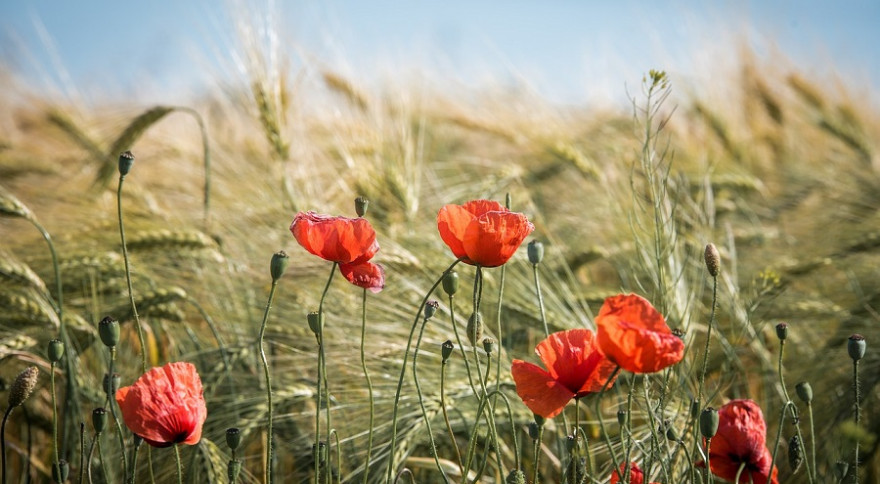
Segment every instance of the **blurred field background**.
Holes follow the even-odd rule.
[[[96,89],[62,80],[46,91],[20,69],[22,56],[10,56],[0,72],[0,198],[6,208],[17,199],[51,233],[61,260],[66,322],[72,330],[83,421],[104,399],[99,390],[107,355],[96,335],[96,321],[109,314],[124,323],[119,369],[125,384],[139,376],[137,339],[132,326],[116,217],[116,156],[128,148],[137,156],[122,199],[138,309],[148,329],[148,353],[154,364],[187,359],[199,366],[210,412],[202,444],[184,451],[190,482],[222,479],[226,468],[225,428],[238,426],[245,431],[247,482],[260,482],[266,408],[255,341],[270,282],[268,264],[273,252],[286,249],[293,261],[280,286],[268,324],[275,392],[278,479],[297,483],[311,472],[315,342],[304,317],[316,308],[330,266],[298,248],[287,227],[300,209],[354,217],[353,198],[367,196],[381,249],[375,260],[387,268],[387,289],[368,299],[368,360],[377,394],[376,469],[385,469],[390,409],[409,323],[428,287],[453,258],[435,231],[438,208],[476,198],[512,199],[512,209],[528,214],[548,250],[541,272],[551,330],[587,326],[604,297],[623,291],[643,293],[685,334],[688,356],[677,371],[692,378],[675,390],[681,414],[687,407],[705,339],[712,287],[702,262],[702,248],[711,241],[722,251],[717,340],[712,343],[709,389],[718,406],[727,398],[754,398],[763,408],[772,442],[783,400],[776,376],[777,322],[792,326],[786,353],[786,382],[810,381],[814,389],[822,475],[861,438],[867,483],[880,479],[878,388],[880,358],[872,347],[878,336],[880,293],[880,113],[874,81],[846,77],[828,63],[819,69],[747,36],[719,35],[729,56],[694,57],[700,70],[668,72],[671,86],[646,140],[643,74],[667,66],[615,59],[627,68],[595,82],[615,91],[611,99],[586,99],[563,89],[547,92],[528,83],[526,74],[474,83],[417,68],[368,77],[295,44],[284,24],[240,4],[231,8],[219,56],[229,62],[206,69],[215,81],[184,96],[161,81],[138,97],[138,81],[101,99]],[[56,336],[59,322],[50,302],[55,291],[51,259],[40,234],[21,217],[0,217],[0,373],[6,383],[28,363],[47,371],[45,344]],[[342,480],[360,475],[366,434],[366,392],[357,357],[361,290],[336,280],[327,298],[331,398],[343,450]],[[531,358],[534,345],[543,338],[529,263],[521,253],[507,266],[504,301],[496,311],[499,270],[486,271],[485,318],[504,322],[503,358]],[[399,455],[425,483],[433,478],[421,414],[410,384],[402,400]],[[50,459],[51,402],[45,373],[36,397],[29,401],[35,473],[45,473]],[[439,344],[452,335],[447,316],[428,325],[420,362],[431,411],[437,412]],[[869,352],[862,364],[864,433],[852,428],[851,363],[844,348],[847,336],[864,333]],[[451,366],[447,390],[456,408],[455,428],[464,436],[476,408],[460,364]],[[509,384],[516,425],[500,424],[501,432],[523,440],[530,415]],[[29,431],[21,419],[10,423],[11,454],[23,453]],[[66,454],[76,456],[80,420],[70,419],[63,430]],[[461,324],[470,312],[466,290],[454,311]],[[782,482],[805,482],[803,471],[791,478],[784,462],[780,464]],[[206,152],[210,161],[210,207],[205,211]],[[159,458],[156,472],[169,477],[174,469]],[[644,164],[646,146],[664,155]],[[504,465],[511,466],[514,446],[507,440]],[[547,476],[554,476],[553,459],[544,459]],[[464,288],[474,273],[461,267]],[[591,78],[574,77],[589,92]],[[613,420],[616,394],[604,418]]]

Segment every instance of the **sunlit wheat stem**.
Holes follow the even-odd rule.
[[[394,457],[397,435],[397,423],[400,397],[406,370],[406,364],[415,331],[425,306],[432,293],[441,283],[444,277],[454,269],[454,268],[462,259],[457,259],[448,267],[434,283],[423,299],[417,311],[407,340],[407,344],[401,365],[401,370],[392,408],[391,437],[389,445],[389,460],[386,477],[386,482],[391,484],[394,474]]]

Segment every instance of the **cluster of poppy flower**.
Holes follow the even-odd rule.
[[[638,374],[657,372],[681,361],[685,345],[667,326],[662,316],[647,300],[636,294],[609,297],[596,317],[597,333],[584,329],[573,329],[554,333],[537,345],[536,352],[547,369],[521,360],[514,360],[511,369],[518,394],[529,409],[546,419],[559,415],[570,400],[581,398],[611,385],[619,368]],[[126,426],[150,444],[159,447],[181,443],[194,444],[199,441],[207,412],[199,376],[192,363],[179,362],[152,369],[140,377],[134,385],[119,389],[116,395]],[[475,200],[461,205],[445,205],[438,213],[437,221],[439,234],[455,256],[467,264],[495,268],[506,263],[534,228],[525,215],[510,211],[495,201]],[[381,291],[385,283],[384,268],[370,261],[379,249],[375,232],[366,219],[327,216],[309,211],[297,214],[289,228],[297,242],[310,253],[339,265],[340,271],[350,283],[373,292]],[[760,408],[751,400],[733,400],[719,410],[719,429],[712,441],[710,457],[711,472],[723,478],[733,480],[741,464],[747,464],[740,482],[776,483],[776,469],[770,470],[770,456],[765,444],[766,427]],[[644,474],[635,463],[631,463],[630,480],[632,484],[643,484]],[[617,484],[623,465],[611,475],[611,484]]]

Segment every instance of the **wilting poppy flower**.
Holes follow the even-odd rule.
[[[632,462],[630,466],[629,480],[629,484],[644,484],[644,473],[635,462]],[[621,463],[619,470],[613,471],[610,480],[610,484],[617,484],[620,482],[625,471],[624,468],[625,464]]]
[[[355,285],[369,290],[374,293],[378,293],[384,288],[385,280],[385,274],[384,269],[381,265],[370,262],[360,262],[362,263],[342,264],[339,267],[341,272],[346,279],[351,283]]]
[[[535,351],[547,368],[545,370],[536,365],[520,360],[513,360],[511,372],[515,382],[518,395],[532,412],[545,418],[551,418],[561,413],[564,407],[571,399],[583,397],[588,394],[601,391],[603,386],[615,371],[615,365],[605,358],[595,346],[593,333],[585,329],[573,329],[554,333],[538,344]]]
[[[465,263],[487,267],[496,267],[504,264],[509,260],[527,236],[534,230],[534,226],[523,214],[510,211],[497,202],[486,200],[474,200],[461,205],[448,204],[439,211],[437,221],[441,238],[450,248],[455,256],[462,259]]]
[[[309,211],[298,213],[290,226],[290,230],[299,244],[309,252],[331,262],[346,264],[369,261],[379,249],[375,232],[369,222],[363,218],[334,217]]]
[[[201,381],[194,365],[186,362],[175,362],[151,369],[140,377],[132,386],[123,387],[118,390],[115,397],[121,409],[124,422],[131,431],[155,447],[165,447],[180,443],[192,445],[197,444],[201,437],[203,424],[207,416],[207,412]]]
[[[601,351],[612,361],[627,371],[639,374],[656,372],[680,361],[684,352],[684,342],[672,333],[663,318],[647,300],[636,294],[612,296],[606,299],[595,320],[597,327],[597,343]]]
[[[735,478],[741,464],[746,464],[740,476],[739,484],[746,484],[750,482],[756,484],[778,484],[776,467],[771,470],[772,454],[766,446],[766,425],[760,408],[753,400],[743,399],[730,401],[719,409],[719,425],[717,433],[711,440],[709,452],[711,471],[715,475],[732,482]],[[705,462],[701,461],[696,464],[705,467]]]

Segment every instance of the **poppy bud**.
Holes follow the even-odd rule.
[[[677,442],[679,441],[679,437],[675,429],[675,428],[670,425],[666,425],[666,433],[665,431],[666,436],[669,441]]]
[[[787,339],[788,331],[788,323],[780,323],[776,325],[776,334],[780,341],[784,341]]]
[[[796,387],[796,392],[800,399],[805,403],[810,404],[813,398],[813,392],[811,386],[808,382],[804,381],[797,384]]]
[[[672,334],[680,339],[684,340],[685,331],[680,328],[672,328],[671,331]]]
[[[119,155],[118,164],[119,173],[122,177],[126,176],[129,172],[132,166],[135,159],[134,155],[129,151],[125,151]]]
[[[533,414],[534,420],[536,424],[540,427],[544,427],[543,426],[546,420],[543,416],[537,414]]]
[[[230,483],[235,483],[241,470],[242,465],[240,460],[229,460],[227,467],[227,473],[228,479]]]
[[[714,244],[711,243],[706,245],[704,255],[705,262],[707,270],[712,277],[717,277],[720,271],[720,255],[718,250]]]
[[[627,415],[626,411],[621,409],[617,411],[617,420],[620,426],[624,426],[626,423],[627,419]]]
[[[844,461],[837,461],[833,468],[834,473],[838,481],[842,481],[848,474],[849,467],[849,463]]]
[[[446,363],[449,358],[454,350],[454,346],[450,339],[441,344],[441,349],[442,363]]]
[[[712,438],[716,433],[719,426],[719,415],[717,410],[711,407],[708,407],[701,412],[699,421],[701,434],[706,438]]]
[[[120,385],[121,379],[120,375],[117,373],[113,373],[112,377],[108,374],[105,373],[102,384],[104,390],[106,394],[111,396],[115,396],[116,392]]]
[[[544,255],[544,247],[542,243],[536,240],[533,240],[528,243],[527,248],[527,253],[529,261],[534,265],[541,263]]]
[[[233,452],[238,448],[241,442],[241,432],[239,428],[228,428],[226,431],[226,440],[227,444]]]
[[[690,418],[694,419],[698,418],[700,411],[701,406],[700,401],[696,399],[692,399],[691,401],[690,410]]]
[[[369,200],[364,197],[360,196],[354,200],[355,206],[355,211],[358,217],[363,217],[367,212],[369,205]]]
[[[496,343],[494,339],[490,338],[486,337],[488,338],[484,338],[482,342],[484,350],[487,354],[488,355],[490,355],[495,351],[496,347]]]
[[[323,314],[316,311],[308,312],[307,319],[309,327],[316,336],[320,337],[322,331],[323,323]]]
[[[100,321],[98,327],[100,337],[105,346],[112,348],[117,345],[120,337],[120,329],[118,321],[109,316],[107,316]]]
[[[19,373],[11,385],[8,397],[8,402],[9,408],[14,408],[24,403],[36,387],[39,371],[36,366],[31,366]]]
[[[272,256],[270,266],[270,272],[273,282],[278,281],[282,277],[290,263],[289,257],[284,250],[277,252]]]
[[[481,340],[483,331],[483,327],[482,316],[478,313],[472,313],[468,320],[468,323],[466,328],[468,339],[472,345],[476,346],[477,342]]]
[[[52,474],[53,480],[57,483],[62,483],[68,480],[70,470],[69,465],[67,461],[62,459],[54,463],[52,467]]]
[[[509,210],[511,206],[512,202],[512,198],[509,192],[507,192],[505,198],[505,207]]]
[[[798,435],[796,434],[789,440],[788,451],[788,461],[793,473],[796,473],[803,461],[803,450]]]
[[[103,408],[95,408],[92,413],[92,422],[96,433],[99,434],[103,432],[106,427],[107,422],[108,418],[107,415],[107,411]]]
[[[849,354],[853,361],[857,361],[863,358],[865,354],[866,350],[866,344],[865,337],[860,334],[854,334],[849,337],[848,342],[847,349]]]
[[[50,362],[55,363],[59,362],[62,358],[65,349],[64,345],[62,341],[57,339],[53,339],[48,343],[47,354],[48,358]]]
[[[532,440],[538,440],[538,439],[540,435],[540,426],[535,422],[530,422],[528,427],[528,431],[529,435]]]
[[[521,470],[515,469],[510,472],[505,481],[506,484],[526,484],[526,480],[525,475]]]
[[[442,286],[445,293],[449,296],[453,296],[457,291],[459,287],[459,277],[456,271],[451,271],[444,276],[442,282]]]
[[[424,319],[427,320],[431,318],[436,312],[439,307],[439,302],[435,300],[431,300],[426,303],[424,310]]]

